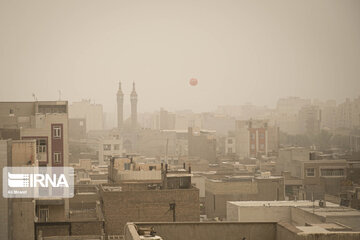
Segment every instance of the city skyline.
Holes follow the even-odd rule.
[[[39,100],[57,100],[61,90],[61,98],[72,102],[90,98],[103,105],[106,112],[116,112],[115,96],[118,81],[123,82],[124,92],[130,93],[132,82],[136,82],[139,95],[139,112],[153,111],[163,107],[172,111],[180,109],[192,109],[196,111],[210,111],[221,105],[253,104],[274,107],[278,98],[296,96],[307,98],[332,99],[342,102],[346,97],[355,98],[360,91],[360,25],[360,1],[350,1],[343,3],[336,1],[276,1],[270,4],[266,1],[255,2],[205,1],[184,1],[180,4],[157,1],[150,3],[110,1],[105,4],[95,1],[50,2],[46,1],[27,1],[5,2],[0,3],[2,37],[0,41],[3,50],[0,56],[1,101],[31,101],[33,92]],[[198,85],[194,87],[189,85],[190,78],[198,78]]]

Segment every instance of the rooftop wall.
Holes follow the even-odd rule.
[[[154,227],[156,235],[160,236],[165,240],[186,240],[190,239],[203,240],[217,240],[221,239],[232,240],[238,240],[244,238],[254,240],[276,240],[276,223],[246,223],[214,222],[202,223],[198,222],[186,223],[181,222],[179,223],[139,223],[135,225],[138,227]],[[125,240],[137,240],[138,235],[131,228],[135,226],[132,224],[127,224],[125,230]]]

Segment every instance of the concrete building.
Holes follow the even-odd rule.
[[[2,239],[7,240],[12,238],[12,232],[10,227],[11,223],[11,200],[3,197],[1,197],[0,200],[0,222],[3,224],[0,224],[0,239]],[[0,179],[3,179],[3,173],[2,169],[7,166],[10,166],[11,162],[11,141],[9,140],[0,140],[0,170],[1,168],[0,175]],[[0,184],[0,188],[1,194],[3,191],[3,184]]]
[[[236,140],[235,135],[231,134],[229,134],[229,136],[225,138],[225,154],[227,155],[231,155],[236,154]]]
[[[319,200],[324,199],[325,194],[337,195],[342,192],[342,184],[346,178],[346,174],[347,164],[346,160],[310,160],[303,163],[301,167],[303,177],[303,181],[305,193],[308,200],[313,199]]]
[[[345,128],[349,129],[358,128],[360,127],[360,96],[353,100],[347,99],[346,99],[344,103],[339,104],[337,108],[336,118],[336,122],[337,128]]]
[[[85,134],[87,133],[86,128],[86,119],[84,118],[78,118],[74,119],[69,119],[69,139],[72,140],[77,140],[86,139],[87,135]]]
[[[281,177],[261,177],[243,176],[241,177],[234,177],[220,180],[207,179],[205,183],[205,212],[208,218],[213,218],[217,217],[222,219],[226,217],[226,201],[248,201],[275,200],[280,201],[285,199],[284,179]]]
[[[34,220],[36,216],[35,213],[35,202],[32,198],[26,199],[9,199],[1,197],[0,202],[0,220],[1,222],[0,239],[15,239],[13,240],[22,239],[34,239]],[[36,159],[36,140],[0,140],[0,166],[1,168],[0,179],[3,179],[3,167],[10,166],[16,167],[25,166],[29,167],[32,166],[37,166],[38,163]],[[0,189],[2,191],[2,183]],[[63,213],[64,215],[64,208]]]
[[[167,111],[162,108],[161,107],[159,114],[159,128],[156,129],[165,130],[174,130],[175,128],[176,115]]]
[[[235,118],[222,114],[206,113],[201,114],[202,120],[202,128],[207,129],[215,130],[217,134],[217,135],[226,136],[229,131],[233,131],[234,130],[235,122]]]
[[[302,134],[308,134],[312,135],[313,134],[317,134],[320,132],[321,122],[321,111],[319,107],[314,105],[306,105],[301,108],[298,114],[299,133]]]
[[[11,142],[11,154],[10,161],[8,166],[40,166],[57,167],[68,166],[68,141],[69,137],[68,122],[68,103],[65,101],[38,101],[34,102],[0,102],[0,128],[5,129],[19,129],[19,140],[15,140]],[[54,218],[58,221],[66,221],[69,216],[69,201],[66,199],[31,200],[33,199],[12,199],[10,207],[15,208],[12,212],[13,224],[12,239],[26,239],[26,237],[33,239],[36,233],[34,230],[34,223],[40,223],[47,222],[50,218]],[[29,233],[29,235],[24,236],[24,232]]]
[[[308,149],[301,147],[290,147],[288,148],[284,148],[280,149],[278,154],[278,158],[276,162],[276,171],[278,175],[282,174],[282,172],[286,171],[290,172],[291,176],[295,177],[302,178],[301,167],[300,167],[302,162],[308,161],[310,158],[310,152]]]
[[[212,163],[216,162],[216,141],[215,132],[211,131],[205,131],[193,132],[193,128],[190,127],[188,130],[188,156],[191,157],[198,157],[206,160]]]
[[[110,160],[109,168],[108,173],[109,171],[109,183],[119,183],[127,181],[156,181],[161,182],[161,165],[152,163],[136,163],[131,156],[130,157],[114,158]]]
[[[329,202],[321,201],[254,201],[235,201],[229,201],[227,204],[227,221],[245,222],[282,222],[290,224],[294,226],[301,226],[301,229],[306,226],[320,226],[324,224],[339,224],[346,231],[360,231],[360,211],[340,206]]]
[[[240,222],[200,222],[160,223],[153,222],[141,223],[130,223],[126,224],[124,239],[127,240],[150,239],[158,240],[167,239],[174,239],[185,240],[189,239],[206,240],[216,240],[221,239],[234,240],[245,239],[256,240],[287,240],[291,239],[302,240],[329,240],[341,239],[354,240],[360,238],[360,232],[350,231],[348,228],[336,223],[328,224],[313,224],[306,226],[295,226],[287,223],[279,222]]]
[[[82,101],[77,102],[73,102],[69,107],[69,116],[71,119],[76,118],[85,118],[86,120],[86,128],[87,132],[97,130],[102,130],[104,125],[103,114],[103,108],[101,104],[99,104],[91,103],[90,99],[88,100],[83,99]]]
[[[338,195],[343,189],[343,183],[346,178],[347,161],[342,159],[333,159],[329,160],[325,159],[317,160],[314,159],[314,154],[304,148],[295,148],[293,147],[280,150],[276,168],[277,172],[289,172],[291,176],[302,180],[304,189],[304,195],[299,198],[311,200],[309,199],[323,200],[326,193],[327,194]]]
[[[68,166],[68,103],[65,101],[39,101],[37,102],[0,102],[0,128],[15,129],[20,129],[20,139],[26,140],[35,139],[37,148],[36,150],[39,166]]]
[[[236,150],[236,154],[241,157],[255,157],[259,155],[267,155],[271,153],[277,153],[279,145],[279,128],[276,126],[269,126],[269,122],[266,120],[249,120],[247,121],[240,120],[236,121],[235,132]]]
[[[304,99],[297,97],[289,97],[287,98],[282,98],[278,100],[276,108],[276,112],[274,117],[274,121],[276,122],[279,127],[281,131],[290,134],[299,134],[298,117],[299,112],[301,108],[312,103],[310,99]]]
[[[124,155],[123,142],[122,138],[113,136],[109,136],[103,138],[99,140],[99,149],[98,147],[99,155],[99,164],[102,165],[107,165],[110,163],[110,159],[113,157],[120,157]]]

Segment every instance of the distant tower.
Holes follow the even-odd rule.
[[[133,89],[130,96],[131,106],[131,124],[133,129],[135,129],[137,126],[137,94],[135,90],[135,83],[133,83]]]
[[[118,125],[118,129],[122,129],[123,125],[123,99],[124,95],[121,88],[121,82],[119,82],[119,86],[117,94],[117,115]]]

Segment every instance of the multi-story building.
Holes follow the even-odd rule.
[[[274,117],[274,120],[279,127],[281,131],[290,134],[297,134],[299,133],[298,120],[298,114],[301,108],[304,106],[311,104],[311,100],[309,99],[304,99],[297,97],[290,97],[286,98],[282,98],[278,100],[276,110]]]
[[[298,115],[299,133],[304,134],[316,134],[320,132],[321,122],[321,111],[319,107],[314,105],[306,105],[301,108]]]
[[[100,185],[100,193],[105,221],[105,233],[111,237],[116,237],[124,234],[124,228],[126,223],[130,221],[142,222],[153,221],[157,222],[176,221],[199,221],[200,216],[199,199],[199,190],[191,185],[191,177],[192,175],[190,171],[168,171],[167,166],[161,170],[162,176],[160,181],[156,180],[147,181],[141,180],[127,182],[123,182],[115,185]]]
[[[1,224],[0,229],[0,239],[15,239],[13,240],[22,239],[34,239],[34,220],[36,216],[36,211],[35,202],[30,198],[20,199],[22,198],[9,199],[1,197],[0,200],[0,220]],[[1,167],[0,179],[3,179],[3,167],[32,167],[37,166],[38,161],[36,159],[36,140],[0,140],[0,169]],[[3,191],[1,183],[0,190]],[[23,235],[25,231],[27,234]]]
[[[321,200],[323,201],[227,201],[227,221],[236,222],[260,222],[264,223],[268,222],[277,223],[285,223],[293,228],[298,228],[298,232],[302,231],[303,237],[306,232],[314,232],[321,231],[316,234],[316,238],[321,239],[328,239],[332,237],[336,239],[353,239],[350,234],[347,236],[336,236],[336,232],[345,232],[350,233],[353,231],[360,235],[360,211],[353,209],[344,207],[333,203],[328,202]],[[287,235],[286,239],[303,239],[299,237],[291,237]],[[320,232],[324,234],[321,238]],[[313,238],[303,238],[306,239],[315,239]]]
[[[69,119],[69,139],[72,140],[78,140],[85,139],[87,135],[86,134],[86,119],[84,118],[77,118],[73,119]]]
[[[346,178],[346,174],[347,164],[346,160],[337,159],[339,160],[310,160],[302,163],[301,169],[303,176],[303,181],[305,193],[308,200],[315,199],[319,200],[324,199],[325,194],[338,195],[342,192],[342,184]]]
[[[236,139],[234,134],[229,134],[229,136],[225,138],[225,154],[228,155],[232,155],[236,153]]]
[[[345,99],[347,100],[343,103],[339,104],[337,108],[336,121],[337,128],[346,128],[350,129],[355,128],[359,128],[360,126],[360,96],[352,101],[349,99]]]
[[[0,128],[15,129],[19,129],[20,131],[19,139],[28,140],[35,139],[38,164],[40,166],[68,166],[68,103],[65,101],[38,101],[36,102],[0,102]]]
[[[10,136],[14,139],[11,144],[11,150],[10,161],[7,166],[34,166],[61,167],[68,166],[68,105],[67,101],[38,101],[34,102],[0,102],[0,127],[4,133],[4,129],[8,130],[19,130],[17,131],[9,131],[13,133],[4,135],[8,137]],[[31,221],[29,228],[34,232],[34,222],[41,224],[45,222],[56,220],[65,222],[68,218],[69,214],[69,203],[68,199],[37,199],[33,201],[29,200],[12,200],[12,207],[15,209],[12,214],[13,218],[19,217],[13,227],[21,231],[13,231],[13,239],[25,239],[22,233],[31,231],[21,229],[26,227],[25,219]],[[33,240],[34,234],[30,235]]]
[[[110,136],[105,138],[104,138],[99,141],[99,163],[100,165],[109,164],[111,158],[114,157],[119,157],[123,156],[124,152],[123,151],[123,146],[122,137]]]
[[[190,127],[188,130],[188,156],[193,157],[198,157],[206,160],[210,162],[215,162],[216,160],[216,141],[215,132],[213,131],[207,131],[193,132],[193,129]]]
[[[315,154],[304,148],[287,148],[279,151],[279,156],[276,165],[277,172],[289,172],[291,176],[302,180],[304,191],[304,196],[300,196],[301,199],[313,199],[320,200],[324,199],[325,194],[339,195],[343,189],[342,190],[342,185],[347,175],[346,171],[347,167],[347,161],[342,159],[320,159],[316,160]]]
[[[239,120],[236,121],[235,132],[236,150],[236,154],[241,157],[255,157],[259,155],[257,154],[266,155],[278,151],[279,139],[279,128],[276,126],[269,126],[268,120],[249,120],[247,121]]]
[[[176,115],[167,111],[162,108],[161,107],[159,114],[159,129],[162,130],[174,130],[175,128]]]
[[[222,218],[226,218],[226,201],[255,201],[274,200],[279,201],[285,199],[284,186],[284,181],[283,177],[273,176],[261,177],[245,176],[235,177],[231,177],[219,179],[207,179],[205,183],[205,212],[208,218],[213,218],[217,217]]]
[[[73,102],[69,107],[69,117],[72,118],[85,118],[86,120],[86,131],[88,132],[94,130],[102,130],[104,125],[103,114],[103,108],[101,104],[97,104],[93,103],[92,104],[90,100],[84,100],[77,102]]]

